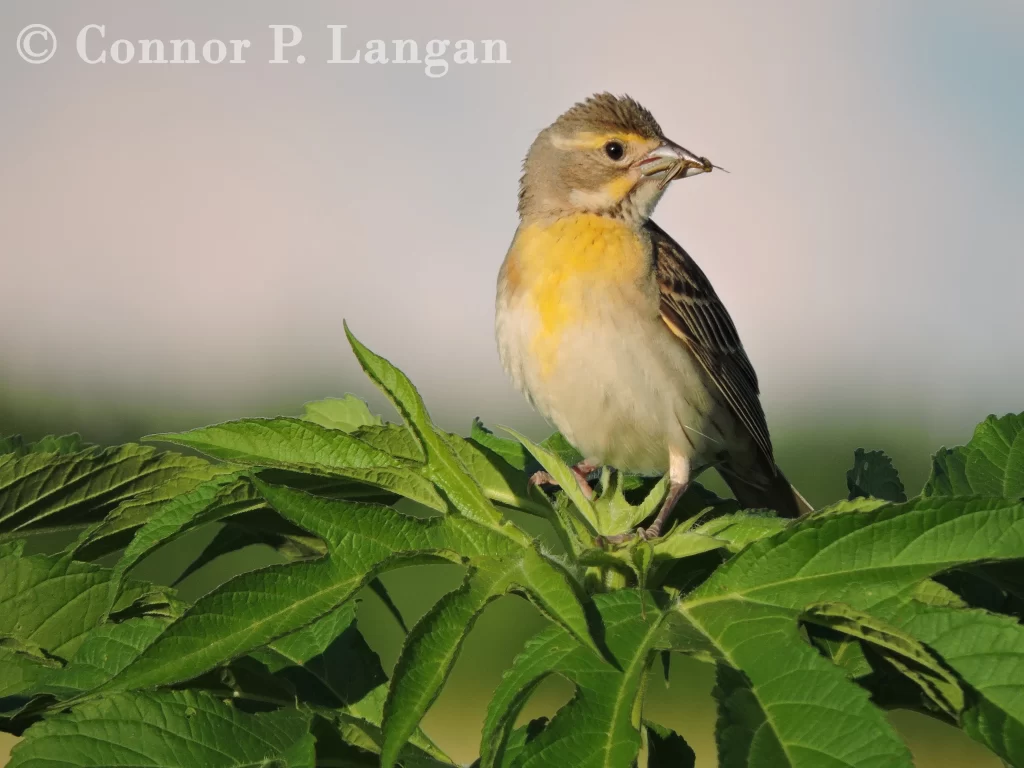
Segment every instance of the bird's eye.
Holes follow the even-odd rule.
[[[620,160],[624,154],[624,148],[621,142],[615,140],[607,142],[604,146],[604,150],[607,156],[614,161]]]

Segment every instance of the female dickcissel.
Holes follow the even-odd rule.
[[[758,381],[731,318],[694,259],[649,217],[670,181],[712,171],[713,164],[667,139],[651,113],[631,98],[601,93],[573,106],[539,134],[526,155],[519,196],[520,223],[499,275],[496,308],[496,332],[503,368],[528,399],[586,458],[575,470],[587,493],[586,473],[604,464],[630,473],[669,474],[669,491],[654,521],[639,535],[656,538],[694,473],[711,465],[717,468],[744,508],[770,508],[785,516],[797,516],[811,509],[778,469],[759,397]]]

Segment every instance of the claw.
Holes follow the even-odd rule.
[[[661,530],[653,525],[646,529],[639,527],[634,530],[619,534],[607,536],[598,536],[595,540],[595,546],[601,548],[606,544],[616,545],[625,543],[637,537],[649,541],[661,537]]]
[[[676,466],[670,468],[670,485],[669,492],[652,524],[647,528],[638,528],[634,531],[604,538],[607,542],[615,544],[624,542],[636,536],[648,541],[660,537],[662,533],[662,529],[687,487],[689,480],[689,461],[684,457],[673,457],[673,461],[677,462]]]
[[[586,469],[587,465],[577,465],[572,468],[580,488],[586,498],[591,501],[594,497],[594,492],[587,479],[590,469]]]
[[[547,471],[537,471],[528,479],[528,487],[531,487],[545,485],[553,485],[557,487],[558,485],[554,478]]]
[[[622,544],[632,539],[643,531],[641,527],[634,531],[630,531],[614,535],[604,536],[598,536],[595,542],[595,546],[602,547],[606,544],[615,545]]]
[[[661,537],[661,526],[653,524],[646,529],[642,528],[638,528],[636,532],[638,536],[648,541]]]

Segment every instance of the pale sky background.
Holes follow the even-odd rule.
[[[854,421],[882,416],[959,429],[991,413],[1024,410],[1024,78],[1024,3],[1012,1],[568,2],[185,2],[78,2],[3,0],[0,17],[0,395],[23,416],[59,403],[79,429],[95,415],[182,412],[199,421],[259,413],[350,390],[370,394],[343,341],[343,317],[366,343],[404,368],[446,424],[464,427],[478,413],[490,422],[536,424],[528,406],[506,382],[493,345],[494,278],[516,225],[515,197],[521,159],[535,134],[572,103],[600,89],[631,94],[652,110],[670,137],[732,171],[674,184],[655,217],[702,265],[729,306],[759,373],[770,423],[797,424],[829,412]],[[502,38],[512,64],[452,67],[444,79],[428,79],[419,65],[330,66],[328,24],[347,24],[350,44],[374,38]],[[86,23],[106,23],[108,38],[251,38],[245,66],[88,66],[77,58],[73,39]],[[17,32],[32,22],[52,26],[61,47],[48,64],[31,66],[15,53]],[[269,66],[272,22],[303,27],[305,65]]]

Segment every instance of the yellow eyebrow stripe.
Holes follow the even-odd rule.
[[[610,140],[616,139],[626,143],[639,143],[649,141],[644,137],[636,133],[626,132],[598,133],[593,132],[582,132],[570,137],[566,137],[555,134],[551,138],[552,145],[559,149],[596,149],[601,147]]]

